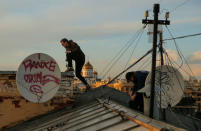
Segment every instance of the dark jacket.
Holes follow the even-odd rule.
[[[149,72],[147,71],[138,71],[134,72],[135,77],[133,83],[134,83],[134,87],[132,89],[132,96],[135,92],[136,93],[136,97],[135,97],[134,101],[129,100],[131,101],[129,101],[129,106],[133,109],[137,111],[144,112],[144,106],[143,93],[138,93],[137,91],[141,89],[145,86],[145,81],[147,77]]]
[[[80,47],[78,44],[72,41],[69,41],[70,45],[69,43],[69,46],[64,47],[66,48],[66,51],[71,51],[71,53],[67,53],[67,54],[71,59],[76,60],[80,60],[85,58],[85,56]]]
[[[148,71],[136,71],[135,74],[135,78],[133,82],[134,83],[134,87],[132,88],[132,92],[133,94],[137,92],[138,90],[142,89],[145,85],[145,81],[149,73]]]

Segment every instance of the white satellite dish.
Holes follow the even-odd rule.
[[[17,87],[22,96],[26,99],[32,102],[37,103],[42,103],[47,101],[51,99],[56,93],[60,86],[61,74],[59,67],[55,60],[53,58],[46,54],[40,53],[36,53],[26,57],[20,65],[17,72],[16,79]]]
[[[161,108],[166,108],[169,106],[174,106],[181,100],[184,93],[184,80],[180,72],[176,69],[172,67],[167,65],[162,65],[164,66],[160,66],[156,67],[155,80],[155,92],[158,108],[161,102]],[[145,87],[139,92],[145,92],[147,96],[150,96],[151,78],[151,73],[150,73],[147,78],[145,83]],[[160,102],[160,98],[161,96],[161,100]]]

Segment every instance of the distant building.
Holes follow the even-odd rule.
[[[60,87],[59,91],[62,91],[58,94],[61,95],[63,92],[63,95],[66,95],[70,97],[75,97],[79,95],[84,92],[85,92],[86,88],[86,86],[78,79],[74,76],[74,73],[71,74],[67,72],[63,72],[61,83],[61,87]],[[98,73],[95,71],[94,70],[92,65],[88,60],[85,65],[83,67],[82,71],[82,75],[86,80],[89,84],[89,85],[93,86],[93,85],[98,79]]]
[[[94,70],[92,65],[88,60],[84,66],[83,65],[82,74],[84,78],[85,78],[89,85],[93,86],[93,84],[95,84],[98,79],[98,73],[95,71]],[[79,79],[74,78],[74,80],[72,82],[72,86],[71,88],[75,87],[79,88],[80,91],[83,92],[85,91],[86,87]]]
[[[16,71],[0,71],[0,95],[4,95],[4,94],[8,96],[20,96],[19,91],[18,93],[16,86],[17,88],[16,81]]]
[[[92,78],[93,76],[93,66],[91,65],[89,61],[88,60],[84,66],[83,65],[82,73],[83,77],[88,78]]]
[[[83,76],[91,86],[93,84],[97,81],[98,73],[97,72],[93,70],[93,67],[89,61],[88,60],[84,66],[83,65],[82,74]]]

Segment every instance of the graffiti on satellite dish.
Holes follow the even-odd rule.
[[[164,65],[165,66],[160,66],[156,68],[155,77],[155,91],[156,101],[159,108],[160,104],[162,108],[166,108],[169,106],[171,107],[175,105],[181,100],[184,93],[184,80],[180,72],[176,69],[170,66]],[[145,84],[145,91],[149,96],[150,92],[151,78],[151,73],[150,73],[147,78]]]
[[[41,53],[37,53],[29,56],[21,63],[18,70],[16,80],[17,78],[17,82],[18,88],[21,94],[27,99],[33,102],[35,102],[39,103],[44,102],[52,98],[56,93],[60,85],[61,74],[60,71],[59,67],[55,60],[51,57],[45,54]]]

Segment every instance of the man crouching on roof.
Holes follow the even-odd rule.
[[[76,61],[75,62],[75,66],[76,68],[75,73],[77,78],[85,84],[86,88],[86,90],[89,90],[90,88],[89,84],[87,82],[81,74],[82,68],[85,62],[85,55],[82,51],[79,45],[73,41],[72,40],[68,40],[65,38],[63,38],[60,42],[62,45],[66,50],[66,60],[68,63],[67,69],[66,72],[71,71],[73,71],[72,60]]]
[[[144,112],[144,108],[143,93],[137,92],[139,90],[143,88],[144,88],[145,84],[145,81],[149,73],[148,71],[136,71],[132,72],[128,72],[125,77],[126,77],[127,82],[132,82],[134,85],[130,92],[129,93],[130,97],[130,101],[129,104],[130,108],[135,109],[133,110],[139,111],[143,113]]]

